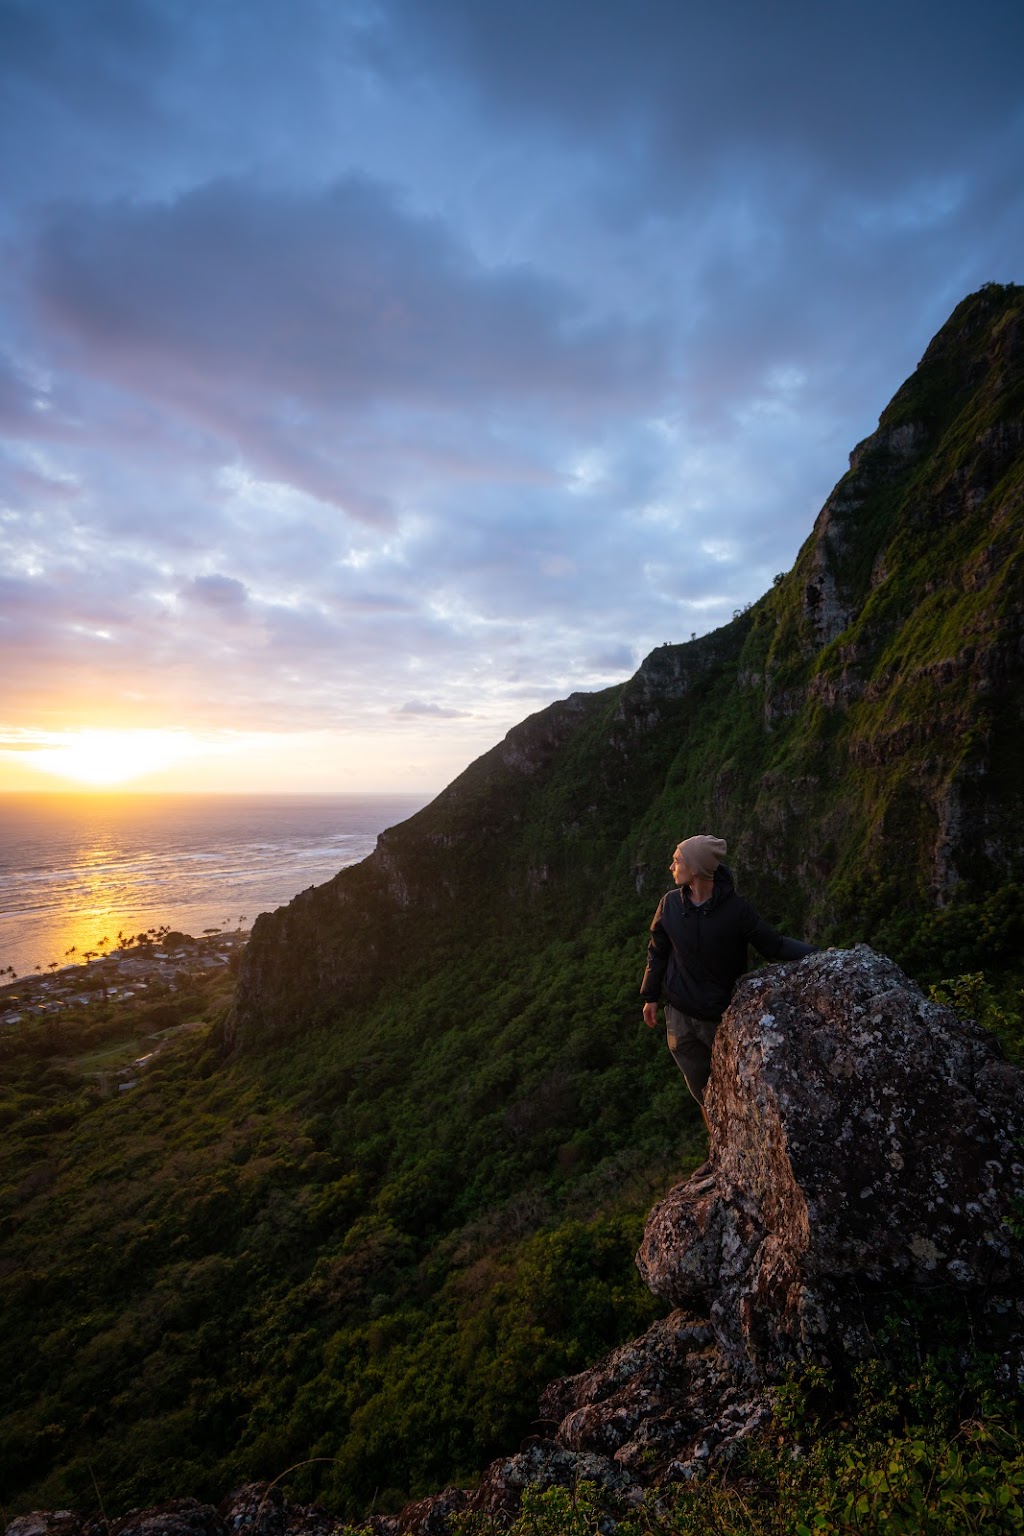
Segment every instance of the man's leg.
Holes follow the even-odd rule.
[[[704,1107],[704,1091],[710,1075],[711,1061],[711,1049],[718,1026],[715,1022],[696,1019],[667,1004],[665,1008],[668,1050],[684,1076],[688,1089],[700,1107],[705,1125],[710,1135],[710,1127]]]

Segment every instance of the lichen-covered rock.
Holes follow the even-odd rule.
[[[287,1525],[285,1498],[280,1487],[261,1482],[247,1485],[232,1492],[218,1508],[227,1536],[284,1536]]]
[[[526,1487],[546,1488],[555,1486],[573,1488],[586,1481],[616,1494],[628,1494],[635,1484],[629,1473],[599,1452],[569,1448],[553,1440],[533,1438],[515,1455],[492,1462],[470,1499],[470,1507],[492,1516],[517,1510]]]
[[[767,1422],[772,1408],[767,1392],[741,1387],[730,1374],[709,1324],[678,1310],[636,1340],[618,1349],[592,1369],[551,1384],[541,1397],[541,1415],[558,1422],[554,1440],[570,1449],[601,1453],[612,1458],[617,1465],[644,1480],[678,1474],[678,1469],[708,1459],[727,1460],[738,1439]]]
[[[142,1510],[134,1510],[111,1522],[93,1522],[89,1529],[90,1533],[102,1531],[105,1536],[224,1536],[224,1528],[216,1509],[193,1498],[182,1498],[169,1501],[158,1506]]]
[[[469,1496],[466,1491],[455,1487],[449,1487],[441,1492],[406,1505],[399,1515],[371,1515],[361,1528],[370,1536],[446,1536],[452,1529],[454,1520],[468,1508]]]
[[[448,1536],[457,1518],[468,1513],[486,1517],[489,1524],[500,1529],[518,1512],[527,1487],[544,1489],[556,1486],[571,1489],[586,1481],[624,1499],[640,1496],[640,1485],[627,1470],[609,1458],[594,1451],[570,1449],[554,1440],[531,1436],[516,1454],[492,1461],[474,1491],[450,1488],[406,1506],[397,1516],[372,1516],[359,1528],[371,1536]]]
[[[62,1510],[60,1511],[37,1511],[16,1517],[6,1524],[6,1536],[77,1536],[82,1528],[82,1517],[74,1512]]]
[[[1024,1188],[1024,1073],[1008,1063],[993,1036],[924,997],[891,961],[864,947],[814,955],[794,966],[768,968],[743,981],[718,1033],[706,1103],[713,1134],[709,1176],[678,1186],[650,1214],[637,1264],[652,1290],[667,1301],[709,1314],[718,1345],[737,1375],[753,1380],[776,1380],[792,1362],[843,1354],[854,1357],[871,1347],[863,1319],[863,1296],[881,1285],[944,1287],[1012,1305],[1024,1279],[1021,1251],[1008,1225]]]

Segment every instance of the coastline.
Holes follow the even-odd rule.
[[[199,936],[212,928],[251,927],[258,914],[286,905],[300,892],[333,879],[340,870],[371,855],[381,831],[406,819],[422,805],[421,797],[339,794],[316,796],[147,795],[88,798],[47,795],[33,798],[0,796],[0,985],[12,963],[18,978],[62,970],[91,951],[107,953],[121,944],[121,935],[153,934],[161,924]]]
[[[251,929],[209,930],[198,937],[164,928],[152,930],[143,942],[133,942],[81,962],[21,976],[0,984],[0,1029],[99,1003],[162,996],[191,987],[199,979],[207,980],[236,968]]]

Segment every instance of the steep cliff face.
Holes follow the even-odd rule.
[[[225,1038],[229,1048],[280,1036],[367,1003],[381,988],[409,986],[468,942],[533,946],[613,910],[637,925],[664,884],[667,853],[680,836],[708,826],[726,836],[745,887],[778,921],[817,937],[883,937],[897,915],[973,901],[1021,877],[1024,632],[1024,288],[988,286],[961,304],[881,417],[878,430],[857,448],[792,568],[754,608],[712,636],[655,650],[625,684],[593,696],[575,695],[524,721],[416,817],[384,834],[371,858],[256,923]]]
[[[1011,879],[1019,869],[1019,841],[1005,830],[1021,808],[1008,768],[1021,744],[1022,621],[1021,513],[1024,496],[1024,338],[1020,290],[991,288],[962,303],[881,418],[878,431],[853,451],[850,469],[823,509],[789,579],[765,606],[772,625],[763,673],[765,721],[779,731],[794,717],[793,758],[812,789],[821,784],[823,764],[830,794],[868,843],[868,859],[836,844],[851,879],[869,877],[896,860],[919,900],[948,901],[958,889]],[[824,797],[812,795],[820,821],[831,821]]]

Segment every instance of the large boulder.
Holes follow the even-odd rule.
[[[742,982],[717,1035],[706,1107],[713,1134],[708,1176],[678,1185],[651,1213],[637,1260],[642,1276],[657,1296],[710,1318],[718,1346],[737,1378],[776,1381],[792,1363],[864,1355],[871,1350],[871,1297],[883,1290],[943,1287],[970,1295],[982,1309],[1007,1310],[1020,1298],[1024,1269],[1011,1226],[1024,1193],[1024,1073],[1008,1063],[994,1036],[928,999],[891,961],[863,946],[816,954],[793,966],[766,968]]]

